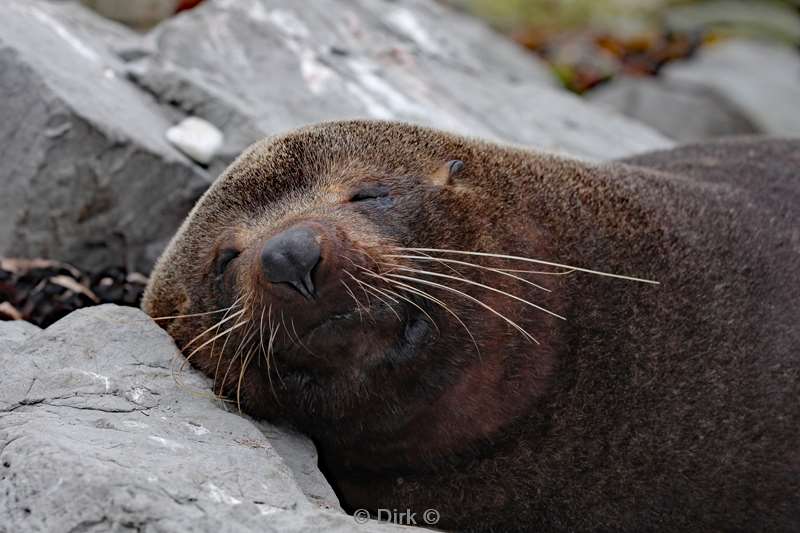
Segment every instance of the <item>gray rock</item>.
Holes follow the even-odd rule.
[[[707,49],[694,61],[678,63],[666,70],[666,76],[668,80],[696,86],[708,87],[716,91],[735,106],[757,126],[760,132],[781,135],[800,136],[800,55],[796,49],[754,41],[729,41]]]
[[[0,354],[10,355],[18,348],[29,340],[32,336],[40,331],[40,328],[28,322],[17,320],[18,321],[0,322]]]
[[[590,99],[595,103],[600,104],[650,125],[670,138],[684,142],[726,135],[760,133],[794,136],[800,135],[800,55],[790,48],[753,41],[732,41],[707,48],[695,59],[668,65],[658,79],[642,79],[622,78],[590,94]]]
[[[218,169],[255,139],[321,120],[363,117],[398,119],[595,159],[617,157],[670,143],[649,129],[609,113],[593,109],[578,98],[555,87],[552,76],[537,59],[496,35],[477,21],[426,0],[377,1],[361,0],[350,2],[323,0],[299,7],[293,0],[209,0],[197,9],[163,23],[149,36],[159,53],[132,66],[132,78],[161,101],[214,123],[225,132],[226,144]]]
[[[732,33],[740,35],[758,36],[773,39],[781,39],[790,44],[800,43],[800,17],[797,13],[797,9],[800,5],[796,0],[794,8],[785,2],[741,0],[709,0],[702,2],[696,2],[671,7],[666,11],[665,22],[670,29],[680,32],[692,32],[706,30],[710,28],[721,33]]]
[[[727,135],[757,133],[759,129],[742,111],[713,88],[663,79],[649,79],[622,77],[610,84],[592,92],[589,97],[595,103],[606,106],[648,124],[671,138],[681,142],[688,142]]]
[[[113,39],[124,44],[134,43],[138,37],[77,5],[13,0],[0,2],[0,115],[4,120],[0,121],[0,187],[0,254],[28,257],[56,257],[89,269],[121,264],[139,270],[148,269],[191,205],[211,181],[209,175],[165,141],[164,132],[172,123],[151,98],[126,80],[121,61],[108,50],[107,42]]]
[[[0,154],[4,163],[0,170],[0,255],[58,258],[91,270],[117,265],[146,272],[197,197],[229,162],[254,140],[320,120],[365,117],[401,119],[592,159],[614,158],[670,145],[665,137],[629,119],[594,108],[556,87],[548,69],[536,58],[497,35],[477,21],[428,0],[321,0],[299,6],[294,0],[208,0],[200,7],[168,20],[144,37],[116,24],[75,3],[34,0],[6,0],[0,3],[0,112]],[[166,130],[188,117],[203,118],[224,133],[224,144],[206,167],[193,162],[165,140]]]
[[[318,470],[313,446],[303,437],[275,427],[258,425],[209,398],[208,381],[189,368],[182,372],[179,387],[172,376],[180,356],[171,339],[139,310],[108,305],[77,311],[45,330],[16,323],[0,323],[0,458],[0,531],[119,531],[131,529],[156,532],[217,531],[349,531],[358,529],[354,519],[340,512],[335,497]],[[366,531],[393,531],[401,528],[371,522],[360,529]]]

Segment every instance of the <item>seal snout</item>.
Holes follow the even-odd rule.
[[[316,289],[313,278],[315,269],[321,261],[320,235],[310,227],[305,225],[296,225],[285,230],[268,240],[261,251],[261,265],[265,277],[272,283],[282,283],[287,284],[308,300],[316,299]]]

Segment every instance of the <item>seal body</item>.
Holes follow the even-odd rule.
[[[244,153],[202,198],[155,267],[143,304],[170,333],[193,364],[214,379],[215,390],[255,416],[292,424],[316,440],[323,469],[348,510],[366,509],[376,516],[416,514],[416,524],[475,531],[797,531],[800,524],[800,140],[739,139],[690,146],[606,164],[588,164],[393,122],[352,121],[321,124],[257,144]]]

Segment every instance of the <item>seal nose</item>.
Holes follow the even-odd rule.
[[[265,244],[261,254],[261,261],[264,274],[271,283],[286,283],[310,300],[316,296],[312,275],[313,270],[321,260],[321,252],[316,233],[308,227],[295,226],[273,237]]]

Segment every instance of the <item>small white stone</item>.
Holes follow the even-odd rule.
[[[195,117],[189,117],[167,130],[166,137],[169,142],[198,163],[207,164],[212,160],[223,144],[223,134],[217,127],[205,120]]]

